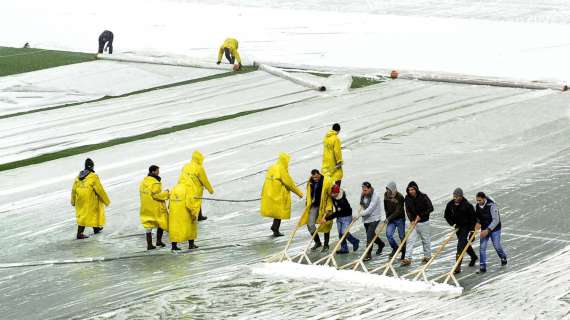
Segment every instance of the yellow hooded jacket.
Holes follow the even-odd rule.
[[[334,182],[328,175],[323,175],[323,184],[319,208],[318,216],[316,221],[317,225],[323,219],[324,215],[328,212],[332,212],[333,206],[331,195],[331,189],[334,183]],[[311,179],[310,176],[307,183],[306,196],[306,206],[303,214],[300,221],[300,226],[308,223],[309,216],[312,202],[311,187]],[[319,226],[318,231],[323,233],[330,232],[332,228],[332,219],[326,223]]]
[[[178,183],[172,190],[170,194],[170,198],[169,207],[170,211],[169,220],[169,238],[171,242],[183,242],[189,240],[195,240],[197,237],[197,222],[198,212],[192,213],[193,200],[194,200],[188,186],[182,183]]]
[[[228,48],[229,49],[232,56],[235,57],[237,63],[241,64],[241,59],[239,54],[237,50],[239,45],[237,40],[233,38],[227,38],[220,47],[219,50],[218,57],[218,61],[221,61],[223,56],[224,48]]]
[[[192,160],[183,167],[178,183],[186,184],[189,188],[189,191],[192,195],[192,211],[194,214],[198,214],[201,208],[202,200],[198,199],[203,197],[203,189],[206,188],[211,195],[214,191],[207,177],[206,172],[203,166],[204,157],[197,149],[192,156]]]
[[[79,226],[90,227],[101,227],[105,225],[105,211],[104,207],[110,204],[109,198],[103,187],[97,174],[93,172],[82,171],[79,176],[75,179],[72,189],[71,196],[71,205],[75,207],[76,213],[77,223]]]
[[[262,189],[261,198],[261,208],[260,212],[261,216],[279,219],[290,219],[291,213],[291,196],[290,192],[293,192],[300,197],[304,197],[302,191],[298,188],[288,172],[288,165],[291,157],[285,153],[281,153],[276,163],[269,167]]]
[[[140,200],[140,219],[142,224],[145,229],[160,228],[164,230],[168,230],[168,213],[166,205],[166,201],[169,197],[168,191],[162,191],[162,184],[157,178],[150,176],[146,176],[141,183],[139,188]]]
[[[323,140],[323,144],[324,148],[322,166],[321,170],[324,175],[328,175],[332,178],[333,182],[343,179],[343,172],[342,167],[338,166],[343,164],[341,146],[341,142],[338,136],[336,131],[330,130],[325,136]]]

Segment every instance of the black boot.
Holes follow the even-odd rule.
[[[279,237],[284,235],[284,234],[279,232],[280,224],[281,224],[281,220],[279,219],[274,219],[273,222],[271,229],[273,232],[273,236],[275,237]]]
[[[78,226],[78,229],[76,239],[83,239],[90,238],[87,236],[83,234],[85,233],[83,233],[85,229],[85,227],[83,226]]]
[[[378,248],[376,252],[376,255],[381,255],[384,247],[385,247],[385,243],[381,240],[378,237],[379,242],[377,241],[376,243],[378,244]]]
[[[94,233],[96,234],[100,233],[103,229],[103,227],[93,227]]]
[[[189,245],[189,249],[196,249],[199,247],[194,244],[194,240],[190,240],[188,241]]]
[[[476,256],[471,256],[471,261],[470,259],[469,266],[471,267],[475,266],[476,262],[478,259],[479,258],[475,255]]]
[[[322,246],[319,235],[317,234],[319,233],[317,233],[314,239],[315,244],[314,245],[311,249],[312,251],[313,249],[313,251]]]
[[[202,211],[201,209],[199,212],[198,221],[200,221],[207,220],[207,216],[203,216]]]
[[[157,237],[156,246],[165,247],[165,245],[162,241],[163,231],[161,228],[158,228],[157,231]]]
[[[403,260],[405,259],[406,249],[406,244],[404,244],[403,248],[402,246],[401,255],[401,259],[399,260]]]
[[[177,251],[182,250],[178,247],[177,246],[177,242],[171,242],[171,247],[173,251]]]
[[[331,232],[326,232],[328,233],[324,233],[324,245],[321,251],[321,252],[325,252],[329,250],[330,233]]]
[[[395,257],[394,256],[396,253],[397,249],[392,249],[391,253],[389,254],[389,258]]]
[[[147,250],[157,249],[156,248],[156,247],[152,245],[152,233],[148,232],[150,233],[146,233]]]

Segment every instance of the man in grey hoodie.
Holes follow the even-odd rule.
[[[374,190],[369,182],[363,182],[362,187],[361,202],[360,200],[361,210],[357,217],[362,217],[367,237],[367,245],[369,245],[376,234],[376,229],[380,221],[385,221],[385,215],[379,193]],[[380,255],[385,244],[378,236],[375,241],[378,246],[377,255]],[[371,260],[371,248],[367,253],[364,261],[368,261]]]

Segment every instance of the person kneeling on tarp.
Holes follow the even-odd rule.
[[[332,186],[331,193],[332,201],[334,209],[334,213],[326,216],[324,220],[329,221],[336,218],[338,233],[339,231],[339,239],[341,238],[352,221],[352,209],[346,197],[344,190],[343,191],[337,183]],[[359,240],[349,232],[346,238],[342,241],[340,250],[335,253],[340,254],[345,254],[349,252],[347,240],[353,245],[353,251],[357,251],[359,246]],[[321,224],[326,223],[323,220]]]
[[[113,53],[113,40],[114,36],[112,32],[108,30],[104,30],[100,35],[98,41],[99,44],[98,53],[101,54],[105,51],[108,51],[109,55]]]
[[[362,209],[358,216],[354,218],[362,217],[367,237],[367,246],[371,243],[376,234],[377,227],[380,222],[385,220],[385,214],[383,208],[383,204],[380,197],[380,193],[375,190],[369,182],[362,182],[362,191],[360,204]],[[377,236],[374,243],[379,245],[375,255],[381,255],[382,251],[386,244]],[[365,255],[364,261],[368,261],[371,260],[371,256],[372,246]]]
[[[314,241],[315,243],[311,250],[315,250],[322,246],[322,252],[328,251],[329,247],[330,231],[332,228],[332,221],[330,221],[320,225],[317,231],[316,224],[321,223],[326,215],[332,212],[332,201],[330,193],[333,183],[332,179],[328,176],[322,175],[317,169],[313,169],[308,181],[306,191],[306,206],[301,219],[301,225],[306,224],[311,236],[317,232],[324,232],[324,247],[321,242],[318,233],[315,236]]]
[[[239,45],[238,41],[233,38],[227,38],[220,47],[219,49],[217,63],[219,65],[222,59],[222,55],[224,55],[230,64],[234,64],[237,60],[238,70],[241,69],[241,59],[239,54],[237,50]]]
[[[178,182],[186,184],[194,194],[194,198],[192,203],[193,207],[192,210],[199,212],[198,221],[207,220],[207,216],[203,216],[201,206],[202,202],[203,190],[205,187],[211,195],[215,192],[209,181],[203,165],[204,157],[200,151],[196,150],[192,156],[192,160],[183,167],[180,177]]]
[[[480,273],[486,273],[486,264],[487,260],[486,251],[489,238],[491,238],[494,248],[501,260],[501,265],[504,266],[507,264],[507,256],[501,244],[501,221],[498,209],[494,201],[482,192],[478,192],[476,196],[477,205],[476,208],[476,217],[477,219],[476,230],[481,230],[480,235]]]
[[[166,201],[169,197],[169,190],[162,191],[161,177],[159,175],[159,167],[155,165],[149,166],[149,173],[143,180],[140,185],[139,190],[141,206],[140,209],[140,219],[143,226],[146,230],[147,251],[157,248],[152,245],[152,229],[157,228],[157,235],[156,246],[164,247],[165,245],[162,241],[163,230],[164,231],[168,230],[168,213],[166,205]]]
[[[262,217],[267,217],[274,218],[271,228],[274,237],[284,236],[279,231],[281,220],[286,220],[290,219],[291,213],[291,196],[290,192],[294,192],[300,198],[304,197],[302,191],[298,188],[288,172],[288,165],[291,157],[285,153],[281,153],[276,163],[269,167],[262,189],[261,200],[261,208],[260,213]]]
[[[169,235],[172,246],[172,250],[182,250],[176,245],[181,242],[188,241],[189,249],[199,248],[194,243],[197,237],[197,232],[198,226],[197,222],[199,212],[193,209],[195,200],[193,197],[193,193],[188,185],[180,182],[172,189],[170,196]]]
[[[444,217],[450,226],[454,225],[457,230],[456,235],[458,240],[457,245],[456,258],[460,258],[459,257],[467,244],[469,236],[474,230],[476,222],[475,210],[473,206],[463,195],[463,190],[460,188],[456,188],[453,193],[453,199],[447,203],[446,208],[444,213]],[[470,267],[474,266],[478,258],[470,244],[467,250],[467,252],[471,259],[469,265]],[[461,272],[461,261],[453,272],[457,274]]]
[[[93,227],[95,235],[101,231],[105,223],[105,212],[104,207],[110,204],[109,198],[102,185],[98,176],[94,170],[94,162],[88,158],[85,162],[85,169],[80,172],[73,185],[71,195],[71,205],[75,207],[78,229],[76,238],[79,239],[89,238],[83,234],[85,227]]]

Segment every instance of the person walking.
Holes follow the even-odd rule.
[[[165,247],[165,245],[162,241],[163,231],[168,231],[168,212],[166,204],[166,201],[169,197],[169,190],[162,190],[162,186],[159,167],[155,165],[150,165],[148,174],[140,184],[139,188],[140,200],[140,219],[142,224],[146,231],[146,236],[147,250],[151,250],[156,248],[152,243],[152,230],[156,227],[157,233],[156,246]]]
[[[110,200],[97,175],[94,170],[94,163],[89,157],[85,161],[84,170],[81,171],[73,183],[71,195],[71,204],[75,209],[78,228],[77,232],[76,239],[82,239],[89,238],[84,233],[85,227],[92,227],[95,234],[100,233],[105,225],[105,206],[110,206]]]
[[[406,213],[409,221],[416,224],[416,225],[409,238],[407,244],[405,259],[401,261],[401,266],[407,266],[411,264],[414,245],[417,238],[420,237],[423,247],[423,252],[424,256],[422,260],[423,264],[427,263],[431,257],[431,234],[429,218],[430,218],[430,213],[433,212],[433,206],[427,194],[421,192],[417,184],[412,180],[407,187],[407,194],[405,198],[405,203]]]
[[[317,233],[314,238],[315,243],[311,250],[316,250],[322,246],[322,252],[329,250],[330,231],[332,228],[332,221],[322,224],[324,217],[332,212],[333,205],[330,192],[333,184],[332,179],[328,176],[322,175],[319,170],[313,169],[309,178],[306,191],[306,205],[301,220],[301,225],[306,224],[311,236],[315,234],[315,232],[320,232],[324,233],[324,247]],[[316,224],[321,223],[317,230]]]
[[[470,235],[475,229],[476,221],[475,210],[472,204],[468,200],[464,198],[463,190],[460,188],[456,188],[453,192],[453,199],[447,203],[444,214],[444,217],[450,226],[455,226],[457,239],[457,248],[456,259],[459,257],[466,246]],[[467,250],[467,252],[471,259],[469,265],[470,267],[474,266],[478,258],[470,244]],[[456,274],[461,272],[461,261],[454,271]]]
[[[501,261],[501,265],[503,266],[507,265],[507,256],[501,244],[501,231],[502,225],[499,211],[494,201],[483,192],[478,192],[476,197],[477,204],[475,213],[477,221],[475,229],[480,230],[480,273],[486,273],[487,259],[486,251],[489,239],[490,238],[495,249]]]
[[[341,142],[338,136],[340,132],[341,128],[339,124],[335,123],[330,131],[327,132],[323,140],[323,155],[321,172],[325,175],[330,176],[334,183],[340,186],[343,175],[343,170],[342,168],[343,162],[341,146]]]
[[[290,157],[287,153],[281,153],[276,163],[269,167],[266,175],[261,194],[261,208],[260,213],[262,217],[266,217],[273,218],[273,222],[271,228],[274,237],[284,236],[279,230],[282,219],[288,220],[291,216],[291,192],[295,193],[299,198],[303,198],[303,194],[289,174],[288,170]]]
[[[347,199],[345,191],[341,189],[338,184],[333,184],[331,191],[331,195],[334,211],[333,213],[325,217],[326,221],[322,221],[321,224],[336,219],[337,227],[339,234],[339,239],[341,239],[352,221],[352,209]],[[344,254],[349,253],[347,242],[347,240],[352,244],[354,253],[358,250],[360,241],[349,232],[341,244],[341,248],[335,253],[340,254]]]
[[[392,181],[387,184],[385,193],[384,194],[384,207],[387,218],[386,236],[393,251],[389,255],[391,259],[395,254],[399,245],[394,238],[394,234],[397,229],[401,244],[405,236],[405,220],[404,197],[397,189],[396,183]],[[401,260],[405,259],[406,245],[404,244],[401,251]]]
[[[183,183],[189,186],[190,190],[194,197],[193,202],[193,210],[197,212],[199,221],[208,219],[203,214],[201,205],[204,187],[211,194],[215,193],[208,179],[205,169],[203,165],[204,157],[200,151],[196,150],[192,156],[192,160],[185,165],[182,170],[180,176],[178,183]]]
[[[178,247],[178,243],[188,241],[189,249],[199,248],[195,243],[198,233],[198,211],[194,210],[194,198],[189,185],[179,181],[174,187],[170,193],[169,202],[169,207],[170,211],[169,218],[169,236],[171,243],[172,250],[175,251],[182,250]]]
[[[376,230],[380,222],[386,219],[379,193],[375,190],[369,182],[362,182],[362,190],[360,203],[361,207],[361,212],[354,218],[362,217],[367,237],[367,246],[370,245],[376,234]],[[378,235],[373,242],[379,246],[376,252],[377,256],[381,254],[385,244]],[[368,261],[372,258],[371,254],[372,248],[366,252],[366,255],[363,261]]]

